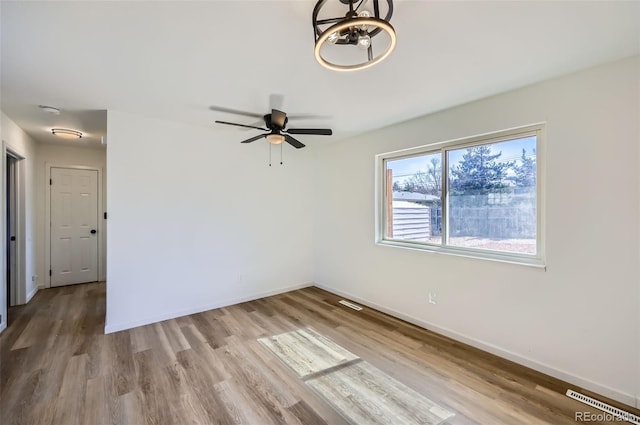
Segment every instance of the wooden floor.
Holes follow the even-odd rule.
[[[564,396],[567,384],[369,309],[357,312],[337,304],[338,297],[314,287],[104,336],[105,284],[95,283],[39,291],[30,304],[9,309],[9,327],[0,337],[0,424],[62,425],[135,424],[346,424],[345,420],[319,395],[257,339],[309,327],[333,341],[379,370],[455,414],[446,424],[573,424],[576,411],[598,412]]]

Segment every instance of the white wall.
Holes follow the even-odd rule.
[[[110,332],[258,297],[310,284],[312,280],[312,159],[308,149],[297,150],[285,145],[285,165],[268,166],[268,144],[263,140],[248,145],[238,143],[254,133],[229,128],[199,127],[147,118],[117,111],[108,111],[107,196],[109,204],[107,260],[107,304],[106,331]]]
[[[4,248],[6,220],[5,216],[6,212],[5,183],[5,149],[13,152],[24,158],[19,164],[23,187],[19,192],[19,203],[24,212],[24,220],[18,222],[19,232],[25,236],[23,240],[18,241],[19,249],[22,254],[22,262],[18,264],[19,272],[19,283],[22,301],[31,298],[37,290],[36,284],[32,280],[35,270],[36,209],[35,200],[35,153],[36,143],[8,117],[0,111],[1,123],[1,134],[4,147],[2,153],[2,176],[0,180],[2,184],[2,207],[0,212],[2,233],[1,237],[2,243],[1,252],[4,266],[6,256]],[[0,328],[6,327],[6,279],[3,266],[0,280],[0,297],[2,316],[2,322]]]
[[[634,406],[640,397],[640,264],[640,155],[639,151],[640,57],[636,57],[447,110],[318,149],[314,225],[314,280],[318,285],[440,332]],[[546,157],[546,258],[547,270],[400,248],[374,245],[374,156],[380,153],[530,124],[547,122]],[[438,305],[428,304],[427,292],[437,292]]]
[[[37,257],[37,268],[38,284],[40,288],[44,288],[49,283],[48,269],[46,265],[46,248],[45,244],[47,240],[46,233],[46,196],[49,189],[49,166],[82,166],[93,167],[101,169],[103,174],[103,206],[106,211],[105,173],[106,169],[106,151],[102,146],[97,148],[66,146],[38,143],[36,150],[36,177],[37,241],[36,247]],[[102,259],[103,265],[106,257],[106,238],[102,237]],[[103,267],[99,280],[104,280],[105,274]]]

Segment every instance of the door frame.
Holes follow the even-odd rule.
[[[22,248],[19,244],[21,232],[20,224],[21,220],[20,197],[20,162],[23,158],[11,151],[7,149],[5,155],[5,192],[3,196],[4,201],[8,199],[7,189],[10,185],[11,198],[5,206],[5,233],[4,241],[7,251],[4,256],[10,258],[9,251],[14,256],[15,262],[14,268],[11,268],[9,263],[6,263],[6,271],[10,271],[11,278],[7,281],[8,291],[11,295],[11,299],[7,300],[9,306],[14,306],[19,304],[22,299],[20,292],[22,279],[20,279],[21,261],[21,254]],[[8,238],[13,235],[15,237],[12,249]],[[10,168],[9,158],[11,158],[13,166]],[[9,216],[7,217],[7,211],[9,211]],[[8,178],[9,170],[11,175]]]
[[[7,166],[6,157],[10,156],[15,159],[14,172],[14,215],[14,221],[16,241],[15,242],[15,259],[16,269],[11,272],[16,275],[13,279],[16,285],[11,289],[15,292],[13,296],[15,303],[12,305],[21,305],[27,303],[25,272],[26,268],[25,260],[26,234],[25,211],[25,172],[24,163],[25,157],[21,155],[5,144],[3,151],[3,158],[5,170]],[[3,237],[3,244],[9,236],[6,220],[6,205],[3,209],[3,224],[4,228]],[[2,197],[6,200],[6,185],[9,183],[3,179],[3,188]],[[5,270],[9,267],[5,260]],[[6,282],[9,286],[12,282]],[[6,251],[4,255],[6,258]]]
[[[45,288],[51,288],[51,277],[48,273],[51,268],[51,189],[50,184],[52,168],[61,168],[81,170],[93,170],[97,171],[97,186],[98,215],[97,219],[98,259],[98,280],[103,281],[106,279],[104,267],[104,252],[103,245],[105,240],[104,229],[105,229],[103,217],[104,212],[103,201],[103,172],[102,168],[90,166],[73,165],[45,162],[45,187],[49,189],[45,189],[45,274]]]

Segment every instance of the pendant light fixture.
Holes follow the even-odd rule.
[[[393,13],[393,0],[383,0],[386,5],[386,14],[381,18],[380,4],[379,0],[318,0],[314,8],[312,17],[315,45],[314,53],[317,61],[326,68],[338,71],[353,71],[368,68],[380,62],[389,56],[396,46],[396,36],[394,28],[389,22]],[[333,3],[341,3],[345,9],[341,16],[321,18],[321,13],[329,1]]]

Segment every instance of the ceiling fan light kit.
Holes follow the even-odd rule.
[[[281,144],[285,141],[285,137],[281,134],[272,133],[265,136],[268,142],[272,144]]]
[[[265,128],[257,126],[216,120],[215,123],[259,130],[266,132],[257,136],[252,137],[241,142],[242,143],[251,143],[260,139],[265,138],[271,145],[280,145],[286,142],[298,149],[305,147],[303,143],[291,136],[292,134],[313,135],[332,135],[332,129],[294,128],[286,128],[289,120],[286,113],[276,109],[272,109],[271,113],[264,115],[263,118],[265,124]],[[226,112],[228,108],[215,108]],[[248,115],[248,113],[243,113],[243,115]]]
[[[317,61],[326,68],[337,71],[353,71],[368,68],[386,59],[395,48],[397,40],[394,28],[389,22],[393,13],[393,0],[385,0],[387,5],[387,14],[381,18],[379,0],[331,0],[344,4],[347,8],[344,16],[319,19],[319,14],[329,0],[318,0],[314,8],[312,16],[315,43],[314,54]],[[326,57],[326,48],[336,48],[332,46],[343,46],[347,48],[353,48],[353,63],[347,64],[341,64]],[[386,47],[381,53],[375,54],[373,45],[375,37],[383,33],[387,34],[388,40]],[[368,3],[372,4],[373,12],[364,8]],[[362,60],[362,56],[366,56],[366,60]]]

